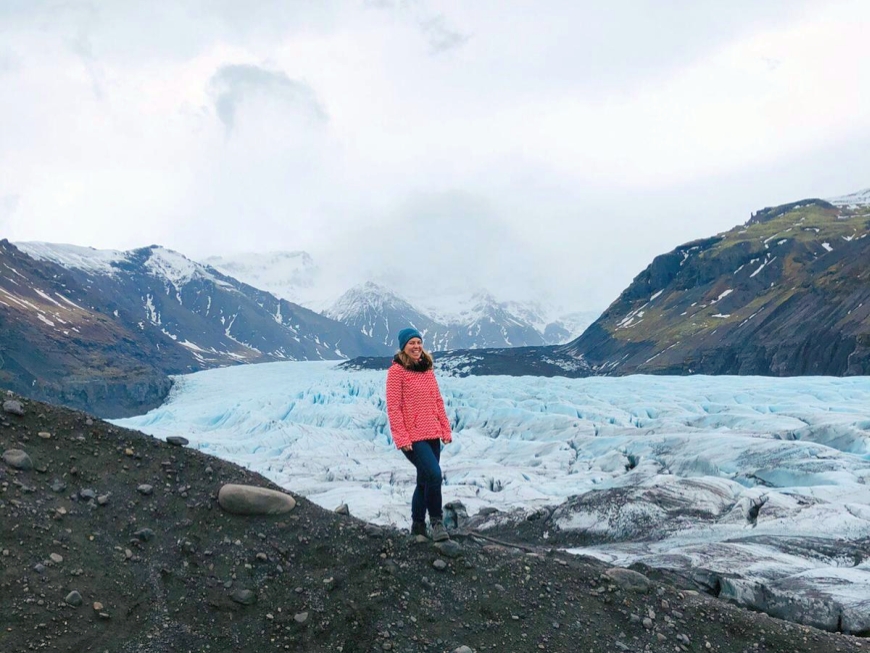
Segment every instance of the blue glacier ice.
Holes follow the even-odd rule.
[[[444,449],[445,501],[460,499],[472,514],[486,506],[510,513],[557,505],[551,527],[598,534],[602,543],[577,550],[624,566],[636,562],[682,570],[701,569],[728,576],[722,594],[757,608],[759,588],[798,598],[826,594],[853,631],[870,622],[870,573],[862,559],[805,543],[822,542],[857,543],[870,535],[870,378],[657,377],[639,376],[619,378],[455,377],[439,376],[455,442]],[[231,367],[178,377],[167,403],[147,414],[114,422],[161,438],[182,434],[199,450],[250,468],[329,509],[346,502],[355,516],[377,523],[407,526],[414,470],[392,445],[385,410],[385,372],[341,370],[335,363],[291,363]],[[592,501],[568,502],[578,496]],[[619,505],[608,499],[619,493]]]

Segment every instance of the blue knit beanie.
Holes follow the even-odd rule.
[[[424,338],[418,329],[412,327],[406,327],[398,332],[399,351],[403,351],[408,341],[414,337],[422,339]]]

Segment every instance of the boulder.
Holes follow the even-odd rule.
[[[624,568],[615,567],[607,570],[605,574],[608,578],[621,588],[626,590],[644,593],[648,591],[652,585],[651,581],[643,574]]]
[[[3,461],[12,468],[22,470],[29,470],[33,468],[33,464],[31,459],[27,453],[18,449],[9,449],[2,454]]]
[[[4,412],[15,415],[22,416],[24,415],[24,411],[21,402],[16,400],[8,400],[3,402],[3,408]]]
[[[281,514],[291,511],[296,505],[295,499],[288,494],[260,487],[243,485],[228,484],[221,487],[218,497],[219,504],[225,511],[239,515],[270,515]]]
[[[167,443],[174,446],[185,446],[189,444],[189,441],[185,438],[181,436],[169,436],[165,439]]]
[[[237,589],[231,594],[231,598],[233,601],[242,605],[254,605],[257,601],[257,596],[253,591],[246,589]]]

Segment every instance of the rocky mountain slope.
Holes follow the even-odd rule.
[[[357,330],[242,283],[166,249],[152,246],[124,253],[39,243],[13,245],[0,240],[0,386],[37,398],[86,409],[105,416],[139,413],[162,402],[170,386],[167,375],[185,373],[229,364],[283,360],[322,360],[390,351]]]
[[[745,224],[724,233],[684,245],[656,258],[582,336],[563,348],[564,352],[582,359],[598,374],[656,373],[663,374],[852,375],[870,374],[870,215],[870,201],[860,193],[832,202],[812,199],[760,210]]]
[[[509,651],[670,653],[674,651],[849,653],[867,650],[866,640],[792,624],[736,608],[714,598],[543,547],[517,545],[466,528],[458,505],[455,509],[454,545],[440,548],[389,528],[381,528],[317,507],[299,496],[292,512],[271,516],[240,516],[224,512],[216,498],[227,482],[277,489],[265,479],[234,465],[60,408],[7,396],[0,418],[0,633],[0,651],[107,651],[111,653],[258,650],[427,653]]]

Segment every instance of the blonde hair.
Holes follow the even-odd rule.
[[[401,365],[407,369],[412,369],[421,365],[429,369],[433,368],[434,360],[431,354],[423,349],[420,361],[415,361],[402,350],[395,354]]]

